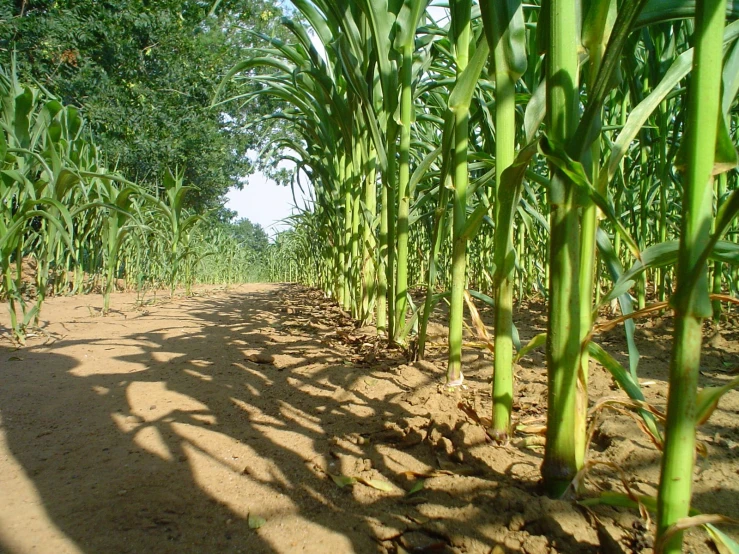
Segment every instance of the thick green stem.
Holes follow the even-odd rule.
[[[648,149],[646,145],[648,139],[647,130],[642,130],[642,145],[640,151],[640,156],[642,171],[639,189],[639,201],[640,205],[639,220],[639,231],[638,238],[640,250],[645,250],[648,236],[648,228],[649,216],[647,206],[648,202],[647,198],[650,182],[648,168]],[[638,307],[640,310],[645,308],[646,304],[647,271],[643,271],[637,279],[637,295]]]
[[[686,166],[680,244],[677,271],[677,289],[673,299],[675,311],[675,329],[670,371],[665,441],[658,498],[657,541],[661,542],[667,529],[689,513],[692,490],[692,475],[695,451],[696,399],[702,335],[702,319],[711,315],[706,266],[697,267],[698,260],[709,240],[712,215],[713,189],[710,183],[713,170],[720,103],[722,58],[722,40],[727,0],[699,0],[697,4],[695,53],[686,127]],[[662,545],[665,554],[681,553],[682,532],[676,532]],[[699,271],[697,280],[690,277]]]
[[[658,235],[660,243],[664,243],[667,239],[667,195],[668,189],[667,185],[669,177],[667,173],[667,132],[668,118],[664,101],[660,106],[659,113],[659,124],[660,134],[659,145],[660,149],[658,162],[659,166],[659,178],[663,184],[660,187],[660,211]],[[663,303],[666,298],[666,268],[659,268],[657,283],[658,285],[658,300]]]
[[[721,294],[722,290],[722,263],[718,261],[713,263],[712,292],[715,294]],[[726,191],[726,174],[722,173],[715,181],[716,193],[716,207],[718,211],[722,204],[722,198]],[[713,315],[713,320],[718,323],[722,310],[721,302],[718,300],[714,300],[712,305]]]
[[[595,270],[597,266],[596,236],[598,229],[598,207],[592,203],[582,209],[579,278],[580,326],[580,344],[585,342],[592,326],[593,294],[597,284]],[[581,355],[578,379],[574,434],[577,468],[582,467],[585,461],[585,453],[587,428],[589,355],[583,347]],[[605,49],[603,38],[606,22],[604,21],[595,40],[589,46],[589,89],[593,91]],[[600,164],[600,140],[596,139],[590,149],[592,161],[591,172],[591,181],[597,184]],[[600,189],[599,193],[605,196],[605,190]]]
[[[408,238],[410,201],[408,188],[410,176],[410,141],[412,112],[413,106],[411,85],[412,81],[413,47],[411,43],[404,47],[402,58],[401,79],[401,119],[399,157],[398,200],[397,235],[397,275],[395,293],[395,319],[394,337],[396,341],[405,327],[408,287]]]
[[[388,263],[388,229],[389,223],[388,194],[388,186],[384,181],[381,186],[381,211],[379,241],[378,264],[377,300],[376,307],[376,326],[378,334],[387,332],[387,296],[388,280],[386,270]]]
[[[343,297],[342,308],[346,311],[351,311],[352,303],[352,290],[351,283],[352,261],[351,253],[353,211],[352,210],[352,194],[349,182],[349,165],[344,158],[342,165],[342,185],[344,188],[344,235],[343,246],[344,253],[343,280]]]
[[[365,324],[371,319],[371,307],[375,297],[376,288],[375,279],[375,267],[372,257],[376,247],[375,237],[372,225],[376,214],[377,191],[376,186],[376,160],[373,150],[368,157],[367,177],[365,181],[364,201],[367,218],[362,218],[363,238],[362,242],[363,260],[363,276],[362,319]]]
[[[427,330],[433,304],[433,296],[435,292],[435,287],[437,279],[437,262],[443,240],[443,230],[446,218],[446,208],[448,192],[447,186],[440,186],[439,197],[434,219],[432,234],[432,241],[428,267],[426,287],[426,296],[422,315],[419,327],[418,340],[418,356],[422,359],[425,354],[425,347],[427,336]]]
[[[388,218],[387,241],[388,246],[386,271],[387,289],[387,331],[389,339],[394,336],[395,328],[395,289],[396,239],[397,212],[396,197],[396,172],[397,164],[396,159],[398,126],[393,123],[388,123],[388,161],[386,175],[387,208]]]
[[[360,188],[357,183],[353,183],[352,190],[352,215],[351,238],[351,268],[350,268],[352,297],[353,299],[351,309],[352,316],[357,320],[360,316],[360,312],[362,293],[361,289],[362,285],[361,275],[360,252],[360,236],[359,232],[360,222]]]
[[[500,279],[495,292],[494,370],[492,388],[493,403],[491,433],[501,439],[506,439],[511,433],[511,416],[513,400],[513,341],[512,334],[513,284],[514,266],[511,262],[510,268]],[[496,133],[496,218],[496,228],[500,221],[498,214],[502,195],[511,193],[501,188],[503,172],[513,163],[515,155],[516,127],[515,116],[515,83],[507,68],[502,34],[494,49],[496,88],[496,111],[495,115]],[[507,260],[515,255],[513,244],[513,219],[507,232],[504,259]],[[505,27],[505,22],[497,22],[497,26]]]
[[[9,261],[3,260],[3,276],[5,283],[5,287],[8,298],[8,306],[11,323],[11,329],[16,339],[22,344],[24,343],[25,335],[25,330],[19,327],[18,324],[17,308],[15,299],[16,295],[20,296],[20,291],[16,289],[9,263]]]
[[[449,341],[449,353],[447,375],[447,383],[458,384],[462,381],[461,361],[463,329],[464,295],[466,275],[466,254],[467,240],[464,234],[466,223],[468,172],[467,157],[469,116],[467,106],[454,112],[454,140],[455,148],[453,162],[454,205],[453,210],[452,284],[451,289],[448,343]],[[469,59],[470,25],[471,4],[469,0],[456,0],[450,3],[452,13],[458,78],[466,67]]]
[[[353,302],[352,301],[351,312],[353,318],[357,319],[361,318],[362,285],[361,272],[362,267],[360,254],[361,250],[360,237],[360,212],[361,206],[360,199],[361,195],[362,169],[362,156],[361,149],[358,138],[355,136],[349,184],[351,189],[352,205],[351,250],[352,257],[351,266],[351,286]]]
[[[580,264],[580,233],[574,186],[562,172],[553,169],[549,195],[551,236],[550,241],[550,269],[547,352],[548,382],[548,403],[546,445],[542,470],[545,487],[550,495],[558,497],[564,493],[579,470],[576,433],[577,389],[581,353],[580,342],[579,268]],[[574,133],[578,120],[578,68],[577,17],[575,4],[567,0],[551,0],[550,5],[550,39],[547,64],[548,137],[557,144],[566,145]]]

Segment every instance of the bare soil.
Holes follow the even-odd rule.
[[[136,307],[134,294],[116,294],[112,314],[100,317],[100,296],[52,298],[43,311],[44,328],[18,350],[7,340],[0,341],[0,551],[11,553],[247,553],[524,552],[529,554],[651,552],[652,524],[634,510],[581,506],[573,499],[552,501],[541,494],[538,480],[542,453],[539,435],[518,435],[508,445],[494,445],[484,430],[490,408],[491,355],[474,347],[465,351],[466,389],[449,392],[444,389],[444,327],[433,325],[432,347],[426,361],[409,363],[403,351],[387,347],[370,328],[361,328],[318,292],[294,285],[247,285],[229,289],[200,289],[195,296]],[[590,460],[603,461],[588,473],[587,488],[624,491],[624,481],[634,493],[656,495],[659,453],[631,417],[604,411],[589,452]],[[694,504],[699,510],[739,518],[739,392],[731,391],[699,435],[708,456],[699,457],[695,473]],[[649,401],[664,408],[670,348],[671,319],[659,318],[639,323],[640,375]],[[516,367],[516,421],[543,425],[547,401],[543,352],[533,352]],[[706,328],[701,387],[725,383],[739,364],[739,332],[735,323]],[[515,310],[516,323],[523,342],[545,329],[543,305],[523,302]],[[605,371],[592,365],[591,402],[606,396],[625,397]],[[617,328],[597,338],[604,348],[625,361],[623,330]],[[685,551],[699,553],[716,551],[703,530],[690,530]],[[4,305],[0,325],[8,326]]]

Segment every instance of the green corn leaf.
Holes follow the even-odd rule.
[[[630,399],[644,402],[645,399],[637,379],[628,371],[614,358],[600,346],[591,340],[588,344],[588,351],[591,357],[596,360],[605,368],[609,371],[616,382],[626,393]],[[662,443],[661,435],[654,415],[648,411],[643,409],[637,410],[653,438],[660,444]]]
[[[656,512],[657,508],[657,500],[654,496],[640,495],[635,495],[631,496],[626,494],[608,491],[602,491],[599,496],[579,500],[577,503],[583,506],[591,506],[604,505],[623,508],[638,509],[640,505],[644,507],[651,512]],[[698,513],[691,509],[691,514]]]
[[[76,138],[79,134],[81,130],[83,125],[83,121],[77,109],[71,106],[65,106],[66,118],[66,122],[68,133],[70,138]]]
[[[720,400],[723,395],[730,390],[739,386],[739,377],[736,377],[726,384],[719,387],[706,387],[699,391],[696,400],[696,422],[698,426],[706,423],[717,407]]]
[[[713,524],[705,524],[705,528],[716,546],[719,554],[739,554],[739,544],[726,534],[721,531]]]
[[[622,275],[615,284],[613,289],[603,298],[602,303],[607,303],[618,297],[615,293],[620,291],[624,282],[630,281],[635,282],[637,277],[647,269],[663,267],[676,263],[679,244],[678,241],[667,241],[653,245],[649,247],[640,253],[639,260],[635,262],[633,266]]]
[[[637,19],[636,27],[641,27],[678,19],[691,19],[695,17],[696,7],[696,0],[649,0]],[[739,18],[739,1],[735,0],[729,0],[727,3],[727,20],[732,21]]]
[[[293,0],[293,4],[302,14],[310,24],[311,28],[314,30],[324,46],[328,46],[333,39],[334,33],[329,22],[314,5],[314,4],[306,0]],[[335,20],[330,22],[334,25],[338,24]]]
[[[583,23],[582,34],[582,44],[593,56],[593,52],[597,50],[604,50],[610,37],[617,11],[617,6],[615,0],[594,0],[589,3]]]
[[[442,152],[442,147],[441,145],[428,153],[416,167],[411,176],[409,182],[409,194],[410,198],[415,198],[415,191],[418,184],[427,174],[431,166],[436,160]]]
[[[528,63],[526,48],[527,40],[523,6],[520,0],[487,0],[480,3],[480,8],[490,51],[494,51],[496,45],[501,41],[503,42],[504,58],[506,66],[504,70],[509,74],[515,83],[526,71]]]
[[[657,500],[654,496],[640,495],[629,495],[622,493],[607,491],[602,491],[599,496],[579,500],[577,503],[583,506],[590,506],[605,505],[614,507],[627,508],[637,510],[642,506],[653,513],[657,513]],[[704,527],[715,542],[721,554],[735,554],[739,553],[739,548],[736,542],[718,529],[711,523],[703,523]],[[699,511],[694,508],[689,508],[689,516],[693,517],[702,515]]]
[[[350,53],[345,40],[339,40],[337,43],[337,48],[344,70],[353,89],[361,101],[361,106],[365,113],[365,118],[375,145],[379,166],[384,171],[387,167],[387,156],[385,148],[385,144],[378,125],[376,116],[372,111],[372,104],[364,77],[360,72],[356,58]]]
[[[357,479],[353,477],[342,475],[335,475],[329,473],[329,475],[336,485],[342,488],[346,486],[355,484],[357,481]]]
[[[398,31],[394,28],[398,6],[389,6],[387,0],[357,0],[368,17],[369,23],[372,29],[372,40],[377,52],[377,60],[380,76],[384,111],[391,113],[395,111],[397,100],[398,77],[397,64],[391,60],[394,40],[394,34]]]
[[[524,117],[524,125],[526,142],[532,142],[535,136],[546,116],[546,80],[542,80],[536,88],[525,108]]]
[[[622,53],[630,34],[634,30],[638,16],[648,0],[637,0],[621,4],[597,75],[588,95],[588,103],[567,150],[578,159],[583,159],[586,152],[599,135],[601,130],[601,114],[604,102],[615,85],[615,76],[621,63]],[[595,39],[595,35],[605,34],[605,30],[595,33],[591,33],[590,39]]]
[[[24,314],[22,323],[23,329],[29,326],[31,322],[36,316],[40,312],[41,306],[36,303],[33,307]]]
[[[728,241],[717,241],[715,245],[709,254],[709,259],[727,263],[733,265],[739,265],[739,245]]]
[[[262,517],[255,514],[249,513],[247,519],[248,527],[255,530],[260,528],[266,523],[266,519]]]
[[[604,168],[600,170],[598,190],[605,190],[607,185],[614,177],[621,161],[628,151],[630,145],[642,129],[647,120],[663,101],[675,88],[681,80],[690,73],[693,63],[694,49],[691,48],[680,55],[672,64],[659,83],[646,98],[639,103],[629,114],[626,124],[621,130],[612,147]],[[729,44],[739,38],[739,21],[726,26],[724,33],[724,44]]]
[[[724,62],[723,75],[723,87],[722,110],[725,119],[729,120],[729,114],[734,101],[739,93],[739,43],[735,42],[731,48],[729,53]]]
[[[659,268],[675,264],[677,260],[679,242],[675,240],[653,245],[642,251],[640,256],[641,260],[636,262],[615,284],[613,289],[603,298],[602,302],[606,303],[616,298],[618,292],[623,290],[624,283],[628,281],[635,282],[637,277],[648,269]],[[712,247],[700,257],[705,261],[709,259],[734,265],[739,265],[739,245],[728,241],[719,240],[712,243]]]
[[[474,54],[471,60],[458,79],[457,83],[449,96],[448,105],[451,112],[455,113],[468,111],[476,87],[481,73],[488,60],[489,50],[488,44],[486,39],[483,37],[478,43]]]
[[[72,241],[67,229],[72,229],[71,218],[67,209],[58,203],[59,212],[64,222],[43,210],[31,209],[21,210],[21,215],[15,219],[13,223],[6,229],[4,234],[0,238],[0,252],[7,252],[9,256],[23,236],[25,229],[26,223],[36,217],[44,218],[48,223],[56,228],[59,233],[59,237],[63,240],[69,249],[73,251]],[[25,203],[23,207],[33,206],[35,204],[53,203],[51,199],[46,198]],[[63,223],[68,223],[66,229]]]
[[[406,496],[411,496],[423,490],[423,489],[425,485],[425,480],[421,479],[415,481],[411,488],[410,488],[406,494]]]
[[[16,182],[20,184],[28,190],[34,190],[33,183],[23,174],[16,170],[9,169],[7,170],[0,171],[0,176],[3,176],[7,178],[7,181]]]
[[[19,95],[15,97],[15,110],[13,116],[14,134],[17,141],[21,148],[27,148],[31,145],[30,126],[30,114],[32,110],[34,102],[34,95],[31,89],[26,86]]]
[[[545,332],[537,335],[532,338],[523,348],[519,350],[514,359],[514,363],[518,363],[520,359],[531,351],[541,347],[545,345],[547,340],[547,333]]]
[[[404,48],[413,46],[418,26],[429,2],[429,0],[404,0],[397,17],[395,24],[395,38],[393,46],[396,51],[402,54]]]
[[[498,286],[506,276],[510,275],[514,268],[515,259],[508,254],[515,252],[511,241],[514,218],[521,197],[523,180],[529,165],[538,151],[537,141],[527,146],[520,151],[510,166],[504,170],[499,186],[498,201],[498,221],[495,229],[494,240],[495,249],[494,256],[495,265],[494,282]]]
[[[365,485],[378,490],[385,492],[392,492],[394,489],[393,485],[385,481],[376,479],[366,479],[361,477],[356,479],[359,482]]]
[[[714,224],[714,232],[712,233],[708,243],[700,255],[694,269],[688,279],[688,285],[691,289],[693,285],[699,279],[703,266],[710,257],[723,256],[729,259],[722,260],[733,264],[731,257],[731,251],[735,249],[733,243],[728,243],[719,240],[728,230],[734,219],[739,213],[739,190],[735,190],[731,194],[721,205],[718,211]],[[717,247],[719,242],[722,242],[721,247]]]
[[[603,229],[599,228],[596,235],[596,243],[602,260],[608,271],[613,283],[619,283],[618,287],[614,287],[609,296],[617,298],[623,315],[627,315],[633,312],[633,304],[628,291],[633,285],[635,281],[620,281],[623,274],[623,268],[607,234]],[[636,345],[635,336],[635,323],[633,319],[628,319],[624,324],[629,356],[630,373],[635,380],[640,356]],[[593,322],[597,317],[597,307],[593,315]],[[605,305],[602,300],[600,306]]]
[[[739,156],[733,142],[726,119],[721,112],[718,115],[718,125],[716,143],[716,150],[713,172],[713,176],[728,172],[736,168],[739,163]]]
[[[469,294],[474,298],[479,300],[490,307],[493,308],[495,304],[494,299],[488,295],[476,290],[468,289]]]
[[[7,161],[11,160],[6,160],[6,156],[8,151],[8,146],[4,131],[0,128],[0,167]]]

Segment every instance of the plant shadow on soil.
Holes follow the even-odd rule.
[[[9,450],[33,484],[51,521],[82,552],[529,552],[629,552],[649,545],[636,515],[600,506],[596,517],[566,501],[549,500],[536,494],[541,451],[494,446],[469,413],[489,413],[489,362],[475,352],[466,352],[468,391],[443,392],[441,363],[407,364],[401,352],[386,348],[369,329],[361,329],[316,291],[288,285],[262,287],[157,306],[122,320],[88,318],[89,335],[76,338],[74,332],[48,346],[31,344],[4,370],[0,387],[0,414]],[[520,374],[517,393],[519,416],[544,416],[545,376],[539,365]],[[621,448],[619,456],[654,473],[656,456],[643,446],[647,439],[639,435],[621,441],[618,428],[599,443],[603,450]],[[739,516],[734,489],[724,493],[735,508],[724,515]],[[692,539],[696,551],[710,551],[699,534]],[[0,546],[14,552],[12,539],[0,534]],[[728,447],[715,453],[730,458],[737,453]],[[342,476],[360,480],[343,486]],[[14,353],[0,351],[4,360]]]

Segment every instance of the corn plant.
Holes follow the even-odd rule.
[[[711,223],[713,208],[713,176],[736,166],[737,160],[736,149],[719,134],[727,134],[721,108],[722,44],[726,7],[726,1],[704,0],[697,3],[695,36],[696,41],[685,134],[685,178],[683,203],[685,214],[682,220],[677,267],[678,285],[671,302],[675,311],[675,327],[670,372],[665,445],[662,462],[658,503],[657,541],[662,551],[672,553],[682,551],[682,532],[670,528],[689,515],[695,440],[695,429],[699,414],[696,392],[701,350],[703,318],[712,316],[706,263],[711,247]],[[721,217],[732,218],[737,208],[728,203],[728,212],[721,212]],[[718,230],[724,225],[718,221]],[[720,150],[715,152],[717,142]]]
[[[424,355],[427,324],[434,304],[444,297],[450,299],[448,385],[462,384],[462,326],[465,295],[491,303],[495,310],[492,435],[504,441],[510,434],[515,359],[546,342],[549,391],[547,438],[542,474],[550,495],[561,496],[585,464],[587,438],[588,369],[591,356],[608,369],[631,398],[656,445],[667,452],[674,429],[645,407],[637,376],[639,356],[635,340],[637,318],[666,307],[670,296],[676,310],[699,265],[712,260],[711,286],[716,295],[735,289],[736,271],[721,264],[734,263],[732,242],[719,239],[731,230],[736,174],[722,175],[734,160],[726,153],[714,187],[702,187],[702,241],[711,232],[712,247],[692,253],[692,269],[683,276],[677,239],[690,240],[683,213],[690,212],[690,193],[675,170],[692,164],[683,153],[691,139],[684,86],[699,53],[689,44],[702,36],[692,20],[701,3],[642,0],[628,3],[604,0],[582,3],[548,0],[532,6],[518,2],[452,1],[437,22],[424,3],[361,1],[346,9],[328,1],[294,2],[327,50],[322,59],[294,23],[290,24],[298,41],[294,46],[263,37],[272,49],[257,49],[255,60],[276,72],[244,76],[267,85],[260,94],[273,94],[291,105],[270,117],[289,124],[300,139],[289,144],[299,164],[309,172],[315,187],[315,205],[297,218],[295,228],[326,236],[325,248],[295,247],[286,266],[289,279],[295,276],[291,264],[317,268],[302,278],[323,287],[355,315],[367,321],[374,301],[377,328],[402,344],[419,318],[418,354]],[[720,129],[731,129],[737,86],[736,3],[728,2],[726,31],[714,28],[714,51],[724,55]],[[548,330],[513,357],[515,297],[541,294],[548,303]],[[626,369],[594,341],[600,331],[616,324],[624,325],[630,359]],[[424,281],[426,300],[408,316],[407,290],[410,283]],[[601,310],[610,305],[622,313],[611,323],[597,322]],[[729,133],[718,134],[724,151],[734,153]],[[720,211],[716,219],[704,220],[712,201]],[[716,303],[710,313],[720,315]]]
[[[33,308],[28,309],[23,289],[22,274],[23,261],[28,247],[34,241],[38,252],[39,274],[48,271],[50,258],[61,241],[69,245],[72,231],[72,220],[68,209],[63,203],[67,188],[73,185],[79,178],[63,165],[53,145],[49,145],[50,155],[44,156],[44,148],[52,133],[52,119],[59,111],[56,100],[47,98],[37,89],[19,84],[13,69],[10,74],[0,71],[0,92],[3,102],[0,124],[0,159],[2,166],[0,177],[0,267],[11,320],[12,333],[19,342],[24,343],[27,326],[37,319],[46,293],[46,277],[36,277],[38,288]],[[14,261],[16,270],[13,276],[11,265]],[[38,225],[41,235],[33,225]]]
[[[157,223],[152,225],[164,250],[162,257],[165,261],[166,273],[166,279],[170,292],[173,297],[183,265],[188,270],[194,252],[191,248],[191,236],[193,231],[203,220],[203,216],[199,214],[189,214],[185,209],[185,196],[192,187],[184,185],[182,172],[177,170],[174,174],[168,170],[163,179],[164,198],[162,199],[148,193],[141,193],[142,197],[149,201],[156,215]],[[126,228],[116,219],[114,227],[115,234],[111,233],[108,240],[118,241],[118,234],[125,232]],[[121,197],[123,202],[127,203],[132,190],[124,190]],[[116,218],[122,216],[127,217],[126,211],[116,205]],[[188,273],[185,283],[188,295],[191,289],[192,281]]]

